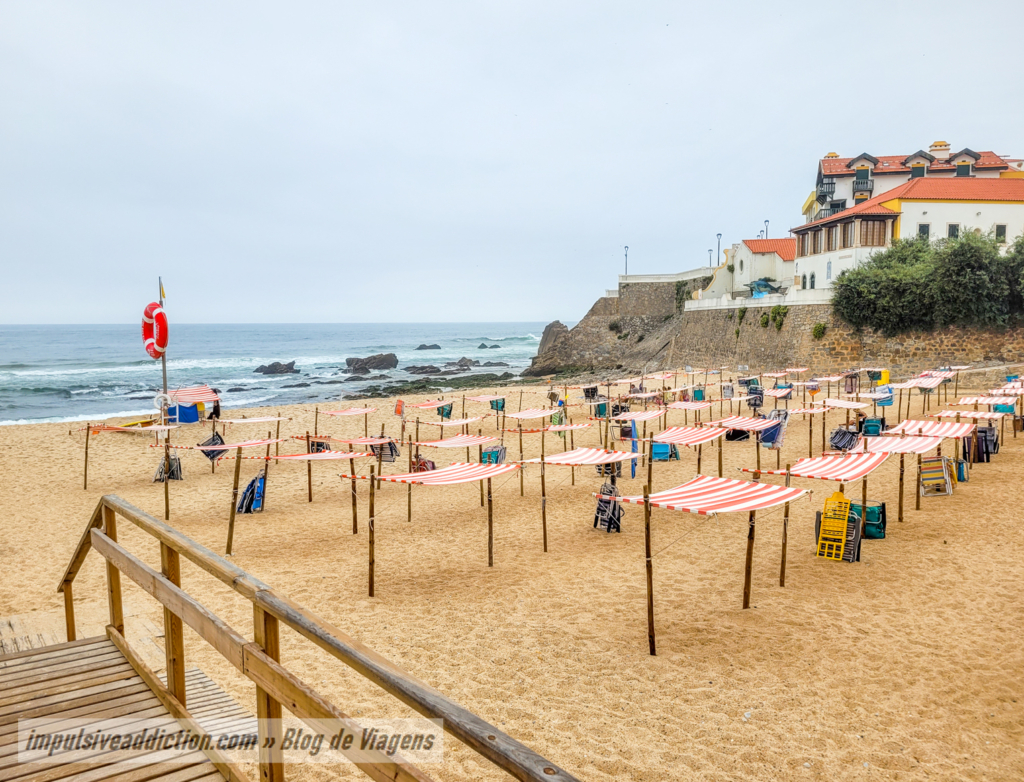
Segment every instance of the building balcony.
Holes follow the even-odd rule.
[[[855,179],[852,183],[852,189],[853,193],[869,193],[873,192],[874,183],[872,179],[858,180]]]
[[[817,186],[816,195],[816,199],[818,203],[824,203],[831,199],[835,192],[835,180],[824,180]]]
[[[833,216],[834,215],[844,211],[844,207],[835,207],[833,208],[825,208],[819,209],[817,213],[814,216],[814,220],[818,220]]]

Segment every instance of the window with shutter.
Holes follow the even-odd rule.
[[[954,239],[959,237],[959,224],[955,223],[950,223],[947,227],[947,237],[950,238],[954,238]]]
[[[995,236],[996,242],[1001,243],[1006,243],[1006,233],[1007,225],[997,224],[995,227]]]
[[[918,225],[918,237],[923,239],[928,240],[930,236],[930,224],[924,223]]]
[[[967,177],[971,175],[971,163],[958,163],[956,167],[956,177]]]
[[[914,164],[911,168],[911,178],[921,178],[925,176],[925,168],[924,164]]]

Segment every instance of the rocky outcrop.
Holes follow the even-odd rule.
[[[421,344],[414,350],[439,350],[441,349],[440,345],[434,344]]]
[[[294,367],[296,362],[294,360],[285,364],[275,361],[268,365],[262,365],[254,370],[254,373],[258,373],[268,375],[272,375],[298,373],[300,371]]]
[[[498,362],[487,361],[480,366],[487,367],[506,367],[511,366],[507,363],[498,361]]]
[[[397,368],[398,364],[397,356],[393,353],[377,354],[364,358],[346,358],[346,363],[348,371],[352,374],[368,374],[373,370],[384,370]]]
[[[442,372],[439,367],[432,365],[422,365],[420,366],[409,366],[405,368],[405,371],[411,374],[434,374]]]
[[[478,347],[478,349],[499,349],[501,345],[491,345],[489,346],[485,343],[481,343]]]
[[[562,323],[556,320],[545,327],[539,346],[537,355],[532,361],[531,366],[523,372],[523,376],[539,376],[556,373],[565,365],[565,353],[569,340],[569,329]]]

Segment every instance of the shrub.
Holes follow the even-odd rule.
[[[788,312],[788,306],[777,305],[772,308],[770,315],[771,322],[774,323],[777,331],[781,330],[783,323]]]
[[[727,265],[727,269],[730,274],[734,273],[735,269],[735,265],[731,263]]]
[[[741,325],[747,311],[747,307],[742,307],[738,309],[738,323]]]
[[[733,320],[734,316],[734,314],[731,310],[728,314],[728,318],[729,320]]]
[[[740,335],[740,329],[738,328],[736,329],[735,330],[735,336],[737,341]]]
[[[609,330],[617,334],[621,333],[622,327],[620,320],[612,320],[608,325]]]
[[[816,340],[821,340],[826,333],[827,327],[825,323],[818,322],[814,325],[812,331],[812,337]]]
[[[770,321],[770,317],[768,312],[761,314],[760,320],[760,324],[763,328],[767,328]]]
[[[629,332],[625,332],[623,333],[619,333],[617,337],[618,341],[619,340],[627,339],[630,335]]]

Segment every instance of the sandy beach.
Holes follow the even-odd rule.
[[[522,497],[517,475],[494,481],[494,567],[487,567],[486,517],[477,485],[413,488],[413,522],[406,522],[406,486],[385,483],[377,496],[376,597],[367,597],[367,483],[359,485],[360,532],[353,536],[349,487],[337,463],[313,463],[314,502],[308,503],[305,464],[272,465],[265,513],[237,518],[232,561],[579,777],[588,780],[1016,780],[1024,778],[1024,596],[1024,549],[1017,516],[1024,437],[1007,434],[1001,452],[950,497],[925,498],[916,512],[909,463],[905,522],[895,521],[899,456],[892,457],[869,478],[869,498],[889,503],[888,538],[865,541],[860,564],[831,563],[814,557],[814,514],[837,484],[793,479],[814,494],[791,509],[786,587],[779,588],[782,509],[758,515],[751,610],[741,609],[747,518],[741,514],[709,518],[655,509],[652,522],[658,656],[648,655],[642,509],[627,507],[622,534],[608,534],[591,526],[599,477],[590,469],[547,468],[549,552],[542,552],[539,467],[526,468]],[[90,439],[89,490],[82,490],[83,434],[78,423],[0,426],[0,614],[64,630],[58,581],[100,495],[115,494],[162,519],[163,487],[150,481],[161,455],[148,436],[105,433]],[[224,550],[234,462],[221,462],[215,472],[198,452],[183,452],[185,481],[171,483],[171,525],[220,554]],[[352,716],[412,717],[411,710],[290,631],[282,631],[282,662]],[[251,604],[183,560],[183,586],[238,631],[252,638]],[[79,637],[102,634],[107,612],[102,560],[93,552],[75,584]],[[186,627],[186,664],[197,666],[254,714],[254,686]],[[124,579],[127,637],[157,655],[163,614],[157,602]],[[425,769],[443,780],[505,778],[452,738],[442,766]],[[684,447],[679,461],[654,464],[654,491],[670,488],[694,476],[697,454]],[[288,415],[282,435],[314,430],[313,406],[232,410],[231,416]],[[159,569],[156,541],[125,522],[118,531],[123,546]],[[789,426],[781,464],[807,456],[807,421],[797,416]],[[399,435],[393,400],[373,400],[369,432]],[[725,477],[755,463],[752,442],[724,442]],[[319,431],[339,438],[363,435],[363,419],[319,417]],[[267,436],[267,424],[238,424],[229,429],[227,442]],[[310,770],[311,778],[365,778],[350,766]],[[174,431],[171,442],[195,444],[209,435],[194,426]],[[622,493],[641,494],[645,469],[632,480],[625,466]],[[465,451],[423,451],[440,465],[465,458]],[[576,446],[598,446],[597,425],[575,433]],[[545,405],[544,386],[527,387],[524,407]],[[705,446],[702,471],[717,475],[717,452]],[[540,455],[540,435],[524,435],[526,458]],[[243,483],[257,473],[258,461],[242,462]],[[518,436],[505,434],[510,459],[518,458]],[[406,472],[406,450],[385,472]],[[486,418],[471,428],[495,433],[495,418]],[[421,425],[421,440],[440,436],[438,427]],[[467,403],[467,416],[489,412],[485,404]],[[821,419],[814,420],[814,450],[820,453]],[[546,450],[562,451],[563,441],[547,435]],[[829,431],[846,417],[835,411],[828,416]],[[670,425],[682,425],[682,411],[670,411]],[[282,444],[282,453],[305,449],[294,441]],[[573,407],[574,420],[585,420],[587,407]]]

